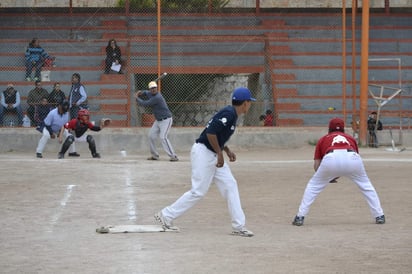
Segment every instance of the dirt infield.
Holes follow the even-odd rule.
[[[12,152],[0,154],[0,212],[1,232],[0,273],[245,273],[411,273],[412,257],[412,190],[411,183],[412,149],[401,152],[387,151],[383,148],[373,149],[361,149],[367,171],[380,197],[388,222],[383,225],[376,225],[362,196],[355,185],[343,177],[337,184],[330,184],[315,202],[302,227],[295,227],[290,224],[296,212],[307,181],[313,173],[312,163],[313,147],[309,145],[298,149],[235,150],[238,160],[230,165],[239,185],[242,203],[247,219],[247,227],[256,233],[255,237],[245,238],[230,235],[231,229],[227,206],[214,185],[204,199],[174,223],[181,228],[181,233],[96,234],[95,228],[105,225],[134,224],[154,224],[153,214],[161,208],[173,202],[190,187],[190,171],[189,152],[179,152],[181,161],[173,163],[164,158],[159,161],[147,161],[145,155],[128,152],[128,156],[102,154],[102,159],[92,159],[89,154],[83,152],[80,158],[59,160],[50,152],[42,159],[35,159],[34,154]]]

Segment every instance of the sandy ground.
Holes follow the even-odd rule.
[[[181,162],[171,163],[165,158],[157,162],[145,160],[147,155],[129,153],[125,158],[118,153],[102,153],[102,159],[92,159],[88,153],[82,153],[81,158],[59,160],[49,153],[44,159],[36,159],[33,153],[0,153],[0,219],[2,230],[0,237],[0,273],[311,273],[411,273],[412,257],[412,189],[411,184],[412,148],[402,152],[388,151],[384,148],[372,149],[361,149],[367,171],[380,197],[388,222],[383,225],[376,225],[362,196],[355,185],[343,177],[338,184],[330,184],[315,202],[302,227],[293,227],[291,222],[296,212],[307,181],[313,173],[312,164],[313,146],[291,150],[236,150],[238,161],[229,164],[238,181],[242,203],[247,219],[247,227],[256,233],[255,237],[245,238],[230,235],[231,227],[226,205],[214,184],[204,199],[174,223],[182,229],[180,233],[164,233],[96,234],[95,228],[106,225],[135,224],[154,224],[153,214],[161,208],[173,202],[190,187],[190,169],[189,152],[180,152]]]

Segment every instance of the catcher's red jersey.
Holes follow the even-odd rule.
[[[351,136],[339,131],[335,131],[320,138],[316,146],[314,155],[314,159],[317,160],[322,159],[325,154],[331,150],[338,149],[350,149],[356,151],[358,154],[358,148],[356,140]]]
[[[80,120],[76,118],[71,120],[63,126],[66,127],[64,128],[74,131],[75,135],[75,137],[79,138],[81,136],[89,129],[95,131],[99,131],[102,129],[98,126],[93,125],[93,123],[89,122],[86,123],[80,122]]]

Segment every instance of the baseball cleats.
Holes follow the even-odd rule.
[[[253,232],[249,230],[244,227],[244,228],[238,230],[236,229],[232,231],[231,235],[246,237],[250,237],[254,236],[254,233]]]
[[[67,155],[70,157],[81,157],[79,156],[81,155],[76,152],[72,152]]]
[[[36,157],[39,158],[43,158],[42,153],[36,153]]]
[[[157,157],[151,156],[146,159],[148,160],[159,160],[159,158]]]
[[[92,156],[94,158],[101,158],[100,154],[98,153],[93,153]]]
[[[164,217],[161,211],[160,211],[154,215],[155,220],[159,223],[161,224],[164,229],[171,229],[173,226],[172,222],[168,222]]]
[[[385,222],[385,217],[386,216],[382,215],[380,216],[379,216],[375,218],[376,222],[376,224],[384,224]]]
[[[63,159],[64,158],[64,154],[62,153],[58,153],[58,159]]]
[[[302,226],[304,223],[304,216],[295,216],[294,220],[293,220],[292,224],[296,226]]]
[[[178,157],[174,157],[170,158],[171,163],[172,162],[176,162],[179,161]]]

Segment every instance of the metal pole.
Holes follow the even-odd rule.
[[[357,113],[356,102],[357,102],[356,97],[357,94],[356,89],[356,22],[357,4],[357,0],[352,0],[352,111],[353,115]],[[358,115],[355,119],[359,119]]]
[[[157,55],[158,63],[157,67],[158,71],[157,70],[158,77],[160,77],[161,71],[161,0],[158,0],[157,3]],[[161,87],[160,86],[161,84],[159,80],[159,91]]]
[[[385,0],[385,13],[388,15],[390,12],[390,0]]]
[[[360,100],[360,145],[367,145],[367,130],[368,92],[368,59],[369,53],[368,49],[369,41],[369,0],[363,0],[362,3],[362,23],[361,46],[361,63]]]
[[[125,3],[125,15],[128,16],[129,16],[130,6],[130,0],[126,0]]]
[[[347,89],[346,83],[347,79],[346,72],[346,54],[347,56],[346,49],[346,0],[342,0],[342,102],[343,120],[346,121],[346,87]]]

